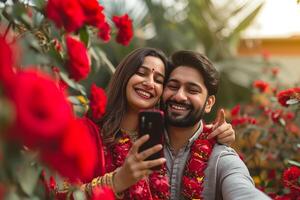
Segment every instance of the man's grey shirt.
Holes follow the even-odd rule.
[[[254,187],[253,181],[246,166],[233,149],[224,145],[216,144],[209,159],[208,165],[205,171],[204,187],[203,194],[204,199],[210,200],[214,199],[217,200],[246,199],[256,199],[260,200],[271,199]],[[170,200],[180,200],[185,198],[181,194],[181,188],[182,178],[186,163],[190,155],[190,147],[202,132],[202,123],[195,133],[189,140],[187,144],[178,151],[176,155],[169,142],[168,134],[166,132],[166,143],[164,146],[164,154],[167,161],[166,163],[167,167],[167,173],[170,183]]]

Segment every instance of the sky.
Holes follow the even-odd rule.
[[[297,4],[297,0],[265,0],[264,6],[254,22],[243,34],[243,38],[258,38],[283,37],[300,36],[300,4]]]

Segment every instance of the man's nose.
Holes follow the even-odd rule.
[[[183,89],[182,87],[178,89],[176,93],[173,97],[176,99],[174,100],[181,101],[186,101],[187,100],[187,96],[185,92],[184,87]]]

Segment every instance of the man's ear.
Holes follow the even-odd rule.
[[[212,108],[215,103],[215,97],[216,96],[212,95],[208,97],[207,102],[205,108],[205,113],[209,113],[210,112]]]

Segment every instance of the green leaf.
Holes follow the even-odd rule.
[[[87,48],[89,45],[89,35],[88,31],[87,26],[84,26],[84,27],[80,29],[79,33],[80,37],[80,39],[85,45]]]
[[[41,11],[44,9],[46,2],[45,0],[32,0],[33,2],[33,3],[38,10]]]
[[[41,169],[41,168],[36,165],[37,164],[32,161],[33,160],[32,155],[26,155],[26,152],[23,156],[25,157],[24,162],[19,166],[21,166],[16,172],[18,182],[23,192],[29,196],[31,196],[33,193],[37,184],[40,175]]]
[[[64,81],[73,89],[80,92],[82,95],[87,96],[87,94],[84,87],[81,84],[77,83],[73,80],[68,77],[65,73],[61,72],[59,74],[63,81]]]

